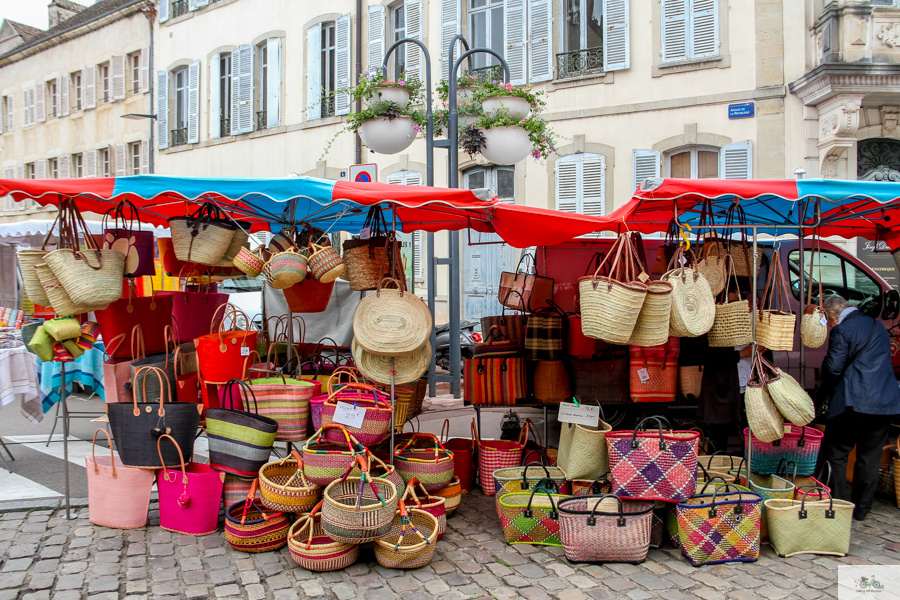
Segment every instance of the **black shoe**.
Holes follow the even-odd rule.
[[[853,519],[860,522],[865,521],[869,512],[868,510],[862,510],[856,507],[853,512]]]

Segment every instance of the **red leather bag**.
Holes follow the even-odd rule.
[[[94,311],[104,339],[108,341],[107,350],[111,357],[120,358],[129,356],[129,347],[124,343],[111,344],[112,340],[122,335],[123,339],[130,336],[135,326],[141,327],[146,354],[156,354],[165,352],[166,342],[164,331],[166,326],[171,325],[173,313],[172,297],[162,292],[148,296],[136,296],[133,279],[128,286],[128,298],[123,298],[110,304],[106,309]]]
[[[224,304],[217,309],[210,324],[210,333],[200,336],[195,339],[198,360],[199,376],[203,382],[224,383],[232,379],[244,379],[244,361],[256,347],[257,331],[238,330],[236,321],[240,314],[248,325],[251,321],[243,312],[230,305]],[[222,319],[218,319],[218,312],[224,308]]]
[[[179,402],[201,403],[199,375],[196,371],[185,371],[185,361],[180,347],[176,347],[173,361],[174,365],[176,388],[176,397]]]
[[[176,324],[176,336],[179,343],[190,342],[197,338],[210,333],[207,324],[211,322],[219,308],[228,303],[228,294],[215,293],[210,291],[211,284],[207,284],[206,291],[195,291],[161,291],[156,295],[171,297],[171,315]]]
[[[335,282],[323,283],[316,280],[308,273],[305,279],[288,288],[283,290],[289,309],[295,313],[313,313],[325,311],[333,291]]]

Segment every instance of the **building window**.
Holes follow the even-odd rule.
[[[105,103],[111,102],[110,85],[110,67],[109,63],[105,63],[99,66],[100,87],[102,102]]]
[[[112,173],[111,170],[110,155],[110,151],[107,147],[103,149],[99,150],[100,160],[102,171],[102,177],[110,177]]]
[[[131,162],[131,175],[139,175],[141,172],[141,142],[135,142],[130,144]]]
[[[473,48],[481,48],[485,47],[493,50],[505,58],[504,25],[504,0],[470,0],[468,6],[470,43]],[[483,53],[473,55],[475,69],[483,69],[500,63],[494,56]]]
[[[74,166],[74,176],[77,178],[81,178],[84,176],[83,163],[83,153],[79,153],[72,155],[72,163]]]
[[[48,160],[49,174],[49,178],[54,179],[59,178],[59,162],[57,158],[53,158]]]
[[[141,93],[141,80],[140,76],[141,66],[141,52],[136,52],[129,57],[130,65],[130,73],[132,85],[132,94],[136,95]]]
[[[256,129],[261,130],[267,128],[267,108],[269,68],[268,43],[262,43],[258,48],[257,54],[259,58],[259,69],[258,69],[260,81],[258,102],[259,110],[256,115]]]
[[[75,110],[82,111],[83,104],[82,72],[79,71],[72,74],[71,77],[72,85],[74,90],[75,104]]]
[[[172,138],[170,141],[170,146],[177,146],[187,144],[188,108],[188,68],[183,68],[174,72],[174,90],[175,94],[174,108],[175,108],[172,133]]]
[[[334,93],[335,89],[336,47],[336,28],[334,22],[322,23],[321,30],[321,73],[322,90],[321,101],[322,117],[335,116],[335,102]]]
[[[602,0],[565,0],[562,52],[557,57],[557,78],[561,79],[595,74],[604,72],[603,50]]]
[[[515,171],[514,167],[508,166],[502,167],[477,167],[467,170],[464,174],[466,189],[475,189],[488,188],[496,191],[497,196],[500,201],[511,203],[515,203]]]
[[[713,178],[719,178],[719,148],[698,146],[696,147],[684,148],[673,151],[667,155],[667,171],[669,177],[698,179]]]
[[[189,4],[188,0],[172,0],[171,9],[171,14],[170,18],[175,18],[185,14],[189,11]]]
[[[57,84],[57,80],[52,80],[46,83],[49,97],[50,117],[54,118],[60,115],[60,107],[58,101],[59,100]]]
[[[404,2],[400,2],[390,8],[390,12],[391,44],[406,37],[406,16]],[[392,78],[397,81],[406,71],[406,53],[407,43],[395,49],[392,55],[393,60],[390,66],[392,69]]]
[[[713,57],[719,56],[719,0],[661,0],[662,63],[667,63]]]
[[[224,52],[219,55],[219,80],[218,84],[219,96],[219,103],[220,137],[230,136],[231,132],[232,72],[232,58],[231,53]]]

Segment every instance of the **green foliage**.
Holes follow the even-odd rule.
[[[418,104],[422,102],[423,84],[416,78],[406,79],[403,75],[396,81],[386,79],[382,69],[375,69],[373,70],[368,70],[361,75],[359,84],[351,90],[352,99],[368,102],[376,95],[378,88],[393,87],[407,90],[410,96],[410,104]]]
[[[527,132],[532,145],[531,156],[537,160],[546,159],[556,150],[555,141],[555,135],[545,120],[533,114],[523,119],[510,118],[508,109],[503,109],[491,115],[484,114],[478,119],[473,127],[487,130],[497,127],[521,127]],[[475,154],[471,150],[480,151],[482,145],[475,146],[474,141],[470,147],[464,148],[470,155]]]
[[[359,112],[348,115],[345,129],[356,133],[361,125],[366,121],[381,117],[385,117],[390,121],[403,116],[410,117],[416,122],[415,127],[417,131],[424,131],[427,124],[427,120],[424,111],[414,109],[411,104],[404,109],[400,109],[396,103],[384,101],[365,108]]]

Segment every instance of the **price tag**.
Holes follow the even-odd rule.
[[[242,346],[240,350],[241,350],[241,356],[249,356],[250,354],[250,348],[246,346]]]
[[[638,277],[639,280],[644,283],[648,280],[650,279],[650,277],[646,272],[642,271]]]
[[[647,369],[648,368],[642,368],[637,371],[637,373],[641,383],[645,384],[649,382],[651,378]]]
[[[366,240],[370,238],[371,236],[371,231],[370,227],[364,227],[360,232],[360,239],[362,240]]]
[[[822,325],[827,327],[828,323],[827,319],[826,317],[822,317],[820,320],[820,321]]]
[[[687,264],[687,260],[683,255],[680,260],[680,262],[682,265],[686,265]]]
[[[599,423],[600,413],[600,406],[579,405],[569,402],[564,402],[559,405],[558,420],[562,423],[569,423],[593,427],[597,427]]]
[[[357,428],[361,428],[366,414],[366,409],[362,407],[355,407],[351,404],[338,401],[333,420],[333,422]]]
[[[783,430],[785,434],[787,434],[791,433],[792,429],[790,424],[786,423],[783,426]]]

